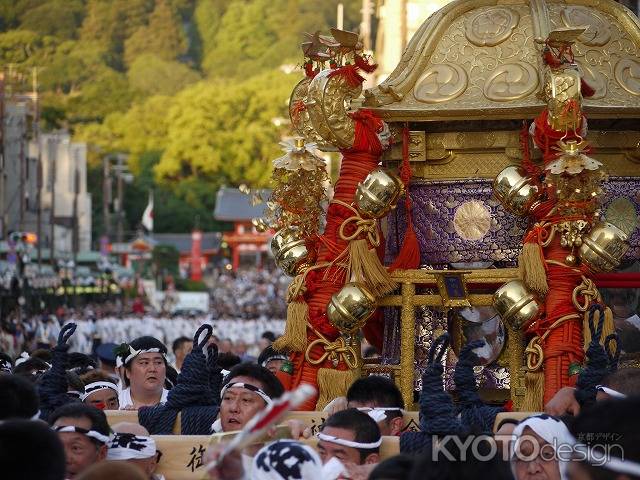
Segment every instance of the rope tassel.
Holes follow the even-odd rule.
[[[303,295],[306,290],[305,282],[306,274],[296,276],[289,286],[287,297],[287,315],[284,333],[272,344],[275,351],[301,352],[305,352],[307,347],[307,325],[309,321],[309,309]]]
[[[382,265],[375,249],[370,249],[367,239],[359,239],[357,240],[352,240],[349,245],[349,262],[347,276],[351,281],[361,283],[366,287],[377,297],[383,296],[391,292],[397,288],[397,283],[393,281],[386,268]]]
[[[338,397],[342,397],[346,396],[347,391],[353,382],[360,377],[360,373],[359,369],[354,369],[340,370],[325,368],[319,368],[317,378],[320,395],[316,405],[316,410],[322,410],[329,402]]]
[[[530,289],[545,297],[549,290],[542,249],[539,243],[535,242],[524,243],[522,252],[518,259],[519,276]]]
[[[287,316],[284,333],[273,343],[274,350],[279,351],[302,352],[306,350],[307,344],[306,327],[309,320],[308,304],[303,300],[301,301],[294,301],[288,304],[287,309]]]

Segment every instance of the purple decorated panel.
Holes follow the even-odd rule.
[[[515,216],[504,210],[497,200],[492,197],[492,181],[487,179],[438,182],[417,182],[410,185],[410,193],[413,203],[413,220],[420,247],[422,264],[448,263],[452,262],[515,261],[520,251],[522,240],[527,224],[527,220]],[[387,246],[388,260],[395,258],[406,228],[404,202],[399,202],[398,208],[389,216]]]
[[[414,226],[420,247],[422,265],[456,262],[515,262],[520,251],[528,219],[516,216],[506,211],[492,195],[492,181],[488,179],[475,179],[443,182],[416,182],[411,184],[410,193],[413,203]],[[611,220],[614,215],[622,218],[632,210],[640,215],[640,177],[611,177],[604,185],[603,205],[602,212],[605,219]],[[406,226],[404,203],[400,201],[397,208],[388,216],[387,248],[387,263],[394,259],[402,242]],[[640,231],[636,230],[630,239],[631,246],[626,258],[640,258]]]
[[[601,211],[604,219],[611,222],[625,230],[629,228],[630,230],[634,227],[629,227],[628,223],[635,213],[635,222],[640,215],[640,177],[609,177],[609,179],[604,185],[603,205]],[[636,228],[631,235],[629,241],[631,245],[625,256],[625,260],[640,259],[640,229]]]

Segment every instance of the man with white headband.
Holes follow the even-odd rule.
[[[225,432],[241,430],[249,420],[271,403],[272,399],[278,398],[284,393],[284,389],[278,379],[267,369],[258,365],[249,363],[243,363],[233,367],[225,379],[225,383],[221,391],[221,398],[219,416],[212,428],[214,432]]]
[[[320,433],[318,433],[318,451],[324,464],[335,457],[344,464],[368,465],[372,467],[380,461],[379,451],[382,439],[378,425],[370,416],[356,409],[351,408],[336,413],[328,418],[325,422]]]
[[[317,452],[309,446],[292,440],[279,440],[266,445],[257,452],[250,463],[244,460],[239,452],[233,452],[225,456],[217,466],[208,472],[209,479],[214,480],[334,480],[341,477],[341,473],[334,464],[323,464]],[[209,462],[217,458],[225,444],[217,444],[209,448],[205,455],[205,461]]]
[[[94,370],[85,374],[81,378],[85,385],[84,390],[80,397],[81,401],[102,410],[119,410],[119,393],[117,385],[111,377],[99,370]]]
[[[143,471],[143,472],[149,480],[164,480],[163,476],[154,474],[159,458],[155,441],[144,427],[138,424],[123,422],[113,426],[114,433],[110,441],[108,448],[107,460],[116,461],[125,461],[134,465]]]
[[[575,442],[569,431],[563,422],[556,418],[545,414],[530,417],[518,424],[513,433],[515,440],[511,454],[511,469],[515,480],[567,480],[567,470],[572,457],[572,449]]]
[[[100,410],[81,403],[69,403],[58,408],[49,416],[49,421],[54,431],[56,431],[64,447],[66,464],[65,479],[71,479],[75,478],[90,466],[105,459],[107,454],[107,445],[110,439],[110,429],[104,412]]]
[[[168,390],[164,388],[166,376],[166,367],[167,363],[166,356],[167,350],[164,344],[154,337],[144,336],[134,340],[129,344],[123,344],[118,347],[116,354],[120,358],[125,369],[125,382],[126,388],[121,391],[119,399],[120,409],[137,410],[143,406],[153,406],[167,401]]]
[[[401,393],[393,381],[385,377],[374,375],[358,379],[348,389],[346,397],[339,397],[335,399],[326,406],[324,411],[330,414],[349,408],[356,408],[366,413],[377,422],[382,435],[387,435],[395,436],[400,435],[404,426],[404,403]]]

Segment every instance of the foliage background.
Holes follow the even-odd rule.
[[[324,31],[335,24],[337,0],[5,0],[0,1],[0,62],[6,67],[27,71],[37,66],[41,106],[42,131],[68,129],[77,141],[89,142],[89,187],[93,199],[94,239],[103,232],[102,207],[102,157],[124,152],[135,179],[125,194],[126,230],[135,231],[147,202],[149,189],[155,193],[155,232],[189,232],[197,221],[205,231],[224,228],[212,219],[216,191],[221,185],[261,187],[268,185],[271,159],[278,155],[280,136],[288,133],[286,121],[288,97],[294,84],[301,78],[299,45],[305,32]],[[358,30],[360,0],[341,0],[345,7],[345,29]]]

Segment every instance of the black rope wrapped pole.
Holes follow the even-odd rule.
[[[211,370],[217,369],[217,346],[208,344],[214,329],[208,324],[203,324],[196,332],[194,336],[194,346],[191,352],[186,356],[175,386],[169,393],[166,404],[149,407],[143,407],[138,410],[139,423],[144,426],[153,434],[171,434],[179,411],[181,413],[181,434],[209,434],[211,425],[217,416],[219,408],[219,392],[212,392],[210,380],[212,376]],[[204,338],[200,339],[204,331]],[[205,356],[205,348],[208,348]]]
[[[491,406],[485,404],[479,396],[474,371],[474,366],[476,362],[476,356],[472,350],[480,347],[484,344],[484,340],[477,340],[467,344],[461,349],[454,373],[454,382],[456,386],[456,391],[458,395],[458,406],[457,410],[460,415],[462,424],[471,432],[484,433],[491,433],[497,414],[505,410],[501,407]]]
[[[451,396],[444,390],[442,376],[444,372],[442,361],[449,344],[449,333],[444,333],[433,341],[428,357],[429,362],[422,379],[422,391],[420,397],[420,420],[421,432],[405,432],[400,437],[400,453],[415,453],[428,448],[432,445],[432,437],[438,435],[458,435],[464,432],[463,426],[455,416],[453,402]]]
[[[57,344],[52,350],[52,359],[51,368],[45,372],[39,380],[37,387],[40,401],[40,418],[46,421],[51,413],[57,408],[63,405],[78,400],[67,394],[68,386],[66,376],[66,371],[68,364],[68,352],[69,348],[68,341],[75,331],[78,326],[74,323],[69,323],[63,326],[58,336]]]

